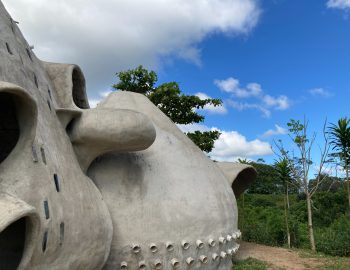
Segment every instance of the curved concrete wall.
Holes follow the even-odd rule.
[[[0,100],[3,92],[12,96],[16,104],[15,109],[18,123],[20,127],[20,138],[16,146],[0,164],[0,192],[19,201],[23,201],[31,210],[27,215],[27,230],[34,226],[35,230],[26,234],[25,250],[19,256],[20,260],[19,269],[101,269],[109,253],[111,237],[113,231],[109,213],[100,193],[91,180],[82,171],[75,155],[71,142],[54,110],[62,106],[73,107],[73,103],[63,102],[69,99],[73,100],[73,82],[66,89],[58,87],[51,80],[42,62],[38,60],[23,37],[16,24],[0,2]],[[10,211],[11,204],[3,202],[4,195],[0,196],[0,211],[1,223],[5,223],[9,226],[8,222],[17,220],[23,216],[21,212]],[[2,136],[9,136],[4,126],[9,123],[1,123]],[[5,259],[0,259],[0,269],[13,269],[3,265]],[[6,241],[12,241],[10,236]],[[0,227],[0,231],[7,229]],[[16,237],[16,230],[12,237]],[[34,217],[38,216],[38,222]]]
[[[231,257],[238,249],[237,209],[235,196],[232,189],[239,194],[255,176],[255,171],[250,167],[234,165],[223,173],[219,165],[212,162],[159,110],[144,96],[128,92],[113,93],[95,109],[89,109],[83,73],[77,65],[42,62],[36,57],[17,26],[0,2],[0,243],[0,269],[70,270],[91,269],[214,269],[229,270],[232,266]]]
[[[157,108],[143,95],[127,92],[116,92],[108,96],[106,100],[99,105],[98,109],[130,109],[144,113],[151,119],[156,129],[156,141],[146,150],[135,153],[111,153],[98,158],[91,166],[88,171],[88,175],[93,179],[105,199],[111,213],[114,229],[119,233],[114,233],[111,252],[106,265],[103,269],[119,269],[121,262],[126,262],[131,269],[138,269],[140,263],[144,262],[150,270],[156,261],[161,263],[164,269],[173,269],[172,261],[177,260],[181,269],[188,267],[185,259],[194,258],[193,269],[231,269],[231,255],[224,259],[212,260],[212,256],[223,252],[230,253],[232,249],[237,248],[237,243],[231,237],[237,233],[237,208],[235,198],[229,183],[219,168],[209,159]],[[132,245],[140,246],[140,251],[135,254]],[[187,250],[182,247],[183,240],[190,245]],[[208,259],[208,263],[200,262],[201,255]],[[166,243],[172,243],[173,249],[167,250]],[[215,242],[215,246],[208,245],[211,239]],[[203,247],[199,248],[196,243],[203,242]],[[152,243],[156,246],[157,251],[152,251]],[[219,243],[221,238],[225,238],[225,243]]]

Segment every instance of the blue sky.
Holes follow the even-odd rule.
[[[288,140],[285,128],[289,119],[302,119],[305,115],[310,121],[309,129],[320,133],[326,117],[331,123],[348,114],[347,108],[350,86],[350,0],[319,0],[315,1],[295,0],[210,0],[206,1],[196,0],[189,1],[181,0],[146,0],[141,2],[134,0],[73,1],[65,0],[48,2],[44,0],[2,0],[14,18],[20,22],[20,26],[29,42],[35,45],[35,53],[42,59],[59,62],[73,62],[81,66],[86,75],[89,98],[93,105],[110,92],[110,85],[116,81],[115,73],[141,64],[158,72],[160,82],[177,81],[185,93],[220,98],[224,101],[224,107],[216,110],[208,108],[202,112],[206,115],[205,123],[181,128],[185,130],[218,128],[223,133],[211,154],[216,160],[234,160],[238,157],[253,159],[262,158],[271,163],[275,158],[271,153],[270,147],[274,139]],[[317,151],[313,155],[317,160]]]
[[[310,132],[315,131],[321,134],[323,124],[326,118],[331,122],[337,121],[340,117],[348,116],[348,100],[350,96],[350,21],[345,10],[327,8],[324,1],[280,0],[282,1],[265,1],[261,2],[262,12],[259,22],[254,29],[247,35],[236,37],[221,35],[214,35],[210,37],[201,44],[202,63],[200,67],[192,65],[182,61],[177,61],[167,67],[160,75],[160,81],[174,80],[179,82],[184,90],[189,93],[204,92],[209,96],[221,98],[226,104],[227,114],[214,114],[206,113],[206,125],[218,127],[223,130],[236,130],[251,140],[258,138],[271,143],[273,139],[282,139],[288,141],[287,135],[274,136],[260,136],[270,129],[276,129],[275,125],[285,128],[289,119],[303,119],[304,115],[310,120]],[[236,110],[226,103],[231,101],[253,104],[261,104],[260,98],[241,98],[220,90],[215,84],[214,80],[223,80],[231,77],[238,79],[242,88],[249,83],[258,83],[266,94],[276,97],[283,95],[288,97],[288,106],[282,109],[269,108],[271,116],[267,117],[260,111],[256,109]],[[275,157],[268,155],[263,158],[271,162]],[[317,159],[317,150],[314,157]]]

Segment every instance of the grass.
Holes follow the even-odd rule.
[[[233,269],[236,270],[267,270],[269,265],[268,263],[256,259],[250,258],[248,258],[248,259],[237,262],[234,262],[234,266]]]
[[[298,251],[300,256],[308,258],[315,258],[320,260],[324,262],[324,264],[313,269],[318,270],[349,270],[350,268],[350,258],[348,257],[337,257],[326,255],[322,253],[313,253],[307,250],[303,250],[301,251],[296,249],[296,251]]]
[[[319,260],[323,264],[312,268],[306,264],[304,269],[323,270],[350,270],[350,257],[334,257],[326,255],[322,253],[313,253],[307,250],[293,249],[293,251],[298,252],[300,257],[309,258],[313,258]],[[233,269],[236,270],[280,270],[283,268],[278,268],[266,262],[252,258],[248,258],[248,259],[240,261],[234,261],[234,265]]]

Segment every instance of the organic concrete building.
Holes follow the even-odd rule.
[[[218,269],[227,270],[232,267],[231,257],[238,249],[237,209],[235,195],[239,195],[255,177],[255,171],[251,166],[228,163],[213,163],[156,107],[144,96],[128,92],[114,92],[95,109],[90,109],[86,95],[84,76],[77,65],[48,63],[39,60],[23,37],[17,25],[0,2],[0,269],[70,270],[81,269]]]

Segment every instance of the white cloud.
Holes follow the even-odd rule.
[[[204,132],[206,131],[210,131],[210,128],[202,124],[194,123],[192,124],[177,124],[177,125],[184,133],[198,131]]]
[[[91,108],[95,108],[98,104],[99,103],[104,99],[111,93],[114,91],[110,90],[107,90],[109,91],[102,91],[98,93],[98,97],[96,98],[89,98],[89,103]]]
[[[89,99],[89,102],[90,108],[95,108],[101,100],[102,99]]]
[[[322,97],[324,98],[328,98],[333,96],[333,93],[332,93],[328,91],[323,88],[313,88],[315,89],[310,89],[309,92],[311,95],[316,96]]]
[[[222,80],[214,80],[214,84],[221,90],[230,94],[234,97],[240,99],[244,98],[247,99],[253,99],[258,100],[253,102],[238,102],[231,99],[227,101],[230,106],[240,111],[248,109],[253,109],[257,110],[261,112],[263,117],[268,118],[271,116],[271,109],[280,110],[287,110],[291,105],[291,101],[287,96],[283,95],[276,97],[270,95],[265,93],[264,92],[261,85],[257,83],[248,83],[245,87],[241,87],[239,80],[232,77]]]
[[[217,130],[222,133],[219,138],[215,143],[212,152],[208,154],[215,160],[220,161],[233,161],[238,159],[236,158],[244,158],[258,156],[272,155],[273,154],[270,143],[257,139],[249,141],[245,136],[236,131],[226,131],[218,129],[214,127],[210,128],[204,125],[198,124],[192,124],[190,125],[178,125],[180,129],[184,132],[193,132],[196,130],[202,131]]]
[[[231,93],[236,91],[235,90],[239,88],[239,80],[236,79],[232,77],[230,77],[224,80],[216,80],[214,81],[215,85],[216,85],[223,91]]]
[[[285,110],[289,108],[290,106],[290,102],[287,96],[283,95],[282,95],[278,97],[273,97],[269,95],[265,95],[263,98],[263,102],[269,107],[273,107],[277,109],[278,110]]]
[[[280,135],[284,135],[288,133],[288,130],[276,124],[275,127],[275,129],[270,129],[264,133],[261,137],[263,138],[267,138],[273,136]]]
[[[227,103],[229,105],[233,108],[238,110],[241,111],[249,109],[253,109],[257,110],[261,112],[263,117],[267,118],[271,117],[271,111],[263,106],[259,104],[238,102],[233,100],[228,100]]]
[[[200,65],[201,58],[199,44],[212,33],[221,33],[233,36],[240,34],[248,34],[257,23],[260,15],[259,0],[165,0],[99,0],[62,0],[58,1],[36,0],[2,0],[16,21],[20,21],[20,27],[30,43],[35,45],[35,53],[43,60],[80,64],[87,78],[88,88],[97,94],[97,89],[107,89],[115,80],[114,73],[141,64],[149,68],[157,68],[170,57],[179,57]]]
[[[203,110],[205,110],[212,114],[226,114],[227,112],[227,110],[224,104],[223,104],[219,106],[215,106],[210,104],[205,106],[204,106]],[[207,99],[211,99],[211,97],[204,93],[199,92],[199,93],[194,94],[197,96],[202,100]]]
[[[329,0],[327,3],[327,7],[329,8],[346,9],[350,8],[350,0]]]
[[[241,88],[240,85],[239,80],[236,79],[232,77],[230,77],[224,80],[215,80],[214,82],[217,87],[223,91],[230,93],[239,98],[245,98],[255,96],[255,97],[259,96],[262,92],[261,86],[260,85],[256,83],[252,83],[248,84],[246,88]]]
[[[220,131],[221,133],[219,139],[215,142],[213,151],[209,155],[215,160],[222,161],[226,161],[231,160],[238,157],[245,157],[262,156],[269,155],[273,154],[270,144],[261,140],[257,139],[250,141],[248,141],[246,137],[236,131]]]

